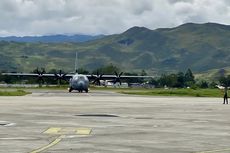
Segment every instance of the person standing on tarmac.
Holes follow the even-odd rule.
[[[224,100],[223,104],[228,104],[228,88],[229,87],[225,86],[224,91],[224,98],[223,96]]]

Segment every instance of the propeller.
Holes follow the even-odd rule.
[[[39,71],[38,67],[35,71],[36,74],[37,72],[37,78],[38,76],[37,81],[39,82],[39,86],[41,86],[41,84],[44,84],[43,74],[45,73],[45,69],[43,68],[42,67]]]
[[[116,71],[114,72],[116,76],[113,82],[115,85],[118,81],[121,86],[121,78],[120,78],[123,73],[122,71],[119,75]]]
[[[94,80],[92,83],[96,85],[100,85],[99,86],[101,85],[100,80],[102,80],[102,78],[103,74],[99,74],[98,70],[97,73],[97,75],[91,75],[91,77],[95,79]]]
[[[61,70],[59,70],[59,72],[54,73],[55,78],[56,76],[56,81],[57,79],[59,86],[61,84],[61,80],[63,80],[67,81],[66,78],[67,73],[65,73]]]

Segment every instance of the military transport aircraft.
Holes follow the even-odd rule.
[[[122,76],[123,72],[119,73],[115,72],[115,75],[109,75],[99,74],[99,72],[98,71],[96,75],[88,75],[78,74],[77,71],[77,53],[76,51],[75,67],[76,73],[69,73],[71,74],[64,73],[61,69],[60,71],[53,74],[48,74],[46,73],[44,68],[40,69],[39,71],[38,67],[35,71],[35,73],[2,73],[2,75],[17,76],[37,77],[40,85],[44,83],[44,77],[55,78],[58,82],[59,85],[63,79],[64,80],[68,82],[69,82],[69,86],[68,91],[71,92],[74,90],[76,90],[79,92],[84,92],[82,91],[88,92],[89,90],[89,80],[93,80],[93,82],[91,83],[99,85],[101,84],[100,81],[103,80],[108,79],[113,80],[113,84],[119,83],[121,86],[121,79],[128,78],[153,78],[153,76]]]
[[[44,83],[44,77],[46,77],[51,78],[49,77],[55,78],[58,82],[59,85],[61,82],[61,80],[64,80],[69,82],[69,86],[68,91],[71,92],[74,90],[76,90],[79,92],[84,92],[82,91],[88,92],[89,90],[89,80],[93,80],[92,83],[97,85],[101,85],[101,80],[113,80],[113,84],[119,83],[121,86],[121,79],[136,78],[153,78],[153,76],[122,76],[123,72],[119,73],[115,72],[115,75],[105,75],[97,73],[96,75],[85,75],[76,73],[74,74],[70,74],[64,73],[61,69],[58,73],[50,74],[45,73],[45,70],[43,69],[39,70],[38,67],[35,72],[37,73],[2,73],[2,75],[16,76],[20,76],[37,77],[40,85],[43,83]]]

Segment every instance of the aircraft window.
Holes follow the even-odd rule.
[[[86,76],[82,75],[76,75],[72,78],[75,80],[79,79],[84,80],[88,79],[87,78]]]
[[[85,79],[85,77],[83,76],[79,76],[79,79]]]

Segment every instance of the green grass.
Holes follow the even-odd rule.
[[[127,90],[119,91],[119,93],[128,94],[142,95],[155,96],[181,96],[198,97],[222,97],[223,95],[223,93],[218,89],[195,89],[197,90],[191,89],[148,89],[144,90]]]
[[[63,85],[59,86],[49,86],[35,87],[0,87],[0,91],[2,88],[2,90],[6,89],[17,90],[32,89],[43,89],[58,90],[63,90],[68,88],[70,86],[66,85]]]
[[[156,88],[152,89],[138,88],[118,88],[106,87],[108,88],[102,87],[92,87],[89,89],[94,90],[107,90],[116,92],[124,94],[142,95],[155,96],[179,96],[184,97],[182,96],[195,97],[221,97],[223,96],[223,92],[219,89],[168,89]]]
[[[23,96],[29,94],[31,94],[31,92],[27,92],[23,90],[16,90],[14,91],[0,91],[0,96]]]
[[[156,96],[178,96],[185,97],[183,96],[194,97],[221,97],[223,96],[223,92],[221,90],[217,89],[168,89],[156,88],[152,89],[136,88],[123,88],[103,87],[99,87],[91,86],[90,89],[90,91],[100,90],[105,91],[113,91],[118,93],[127,94],[139,95]],[[63,85],[61,86],[44,87],[28,88],[0,88],[0,96],[20,96],[28,94],[31,94],[28,92],[23,91],[26,89],[36,89],[40,90],[44,89],[53,90],[65,90],[69,87],[67,85]]]

